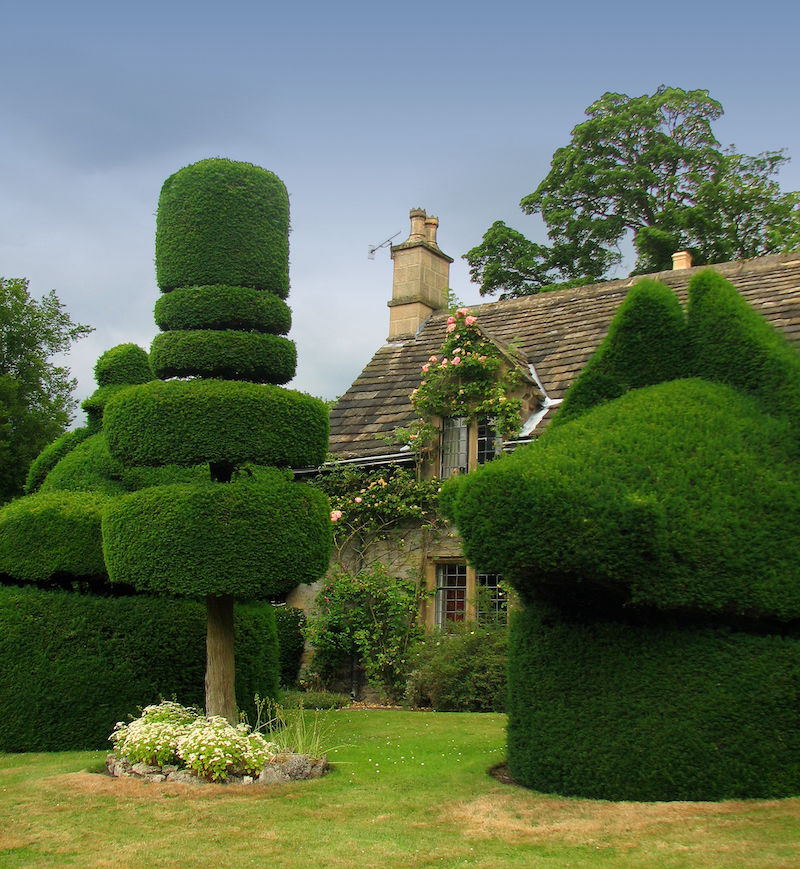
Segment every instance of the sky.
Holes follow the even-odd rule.
[[[0,276],[29,279],[32,297],[55,291],[74,320],[96,328],[66,356],[81,400],[94,392],[93,366],[103,352],[124,341],[148,348],[157,331],[152,314],[158,294],[154,264],[155,213],[161,184],[175,171],[200,159],[219,156],[253,163],[275,172],[289,188],[291,213],[290,259],[292,338],[298,346],[298,370],[291,387],[329,400],[343,393],[387,337],[393,267],[386,247],[369,260],[367,250],[397,233],[396,244],[409,236],[409,209],[420,207],[439,218],[439,246],[452,258],[450,286],[466,305],[482,301],[462,257],[500,219],[537,241],[547,241],[541,218],[522,214],[518,202],[545,178],[555,149],[567,145],[586,108],[608,90],[633,96],[653,93],[660,85],[707,90],[726,110],[713,129],[720,143],[750,154],[785,148],[792,161],[778,176],[783,190],[800,190],[800,65],[797,61],[800,4],[767,0],[747,5],[726,0],[677,0],[669,4],[593,0],[462,2],[272,2],[74,1],[0,0]]]

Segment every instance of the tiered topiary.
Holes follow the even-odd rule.
[[[321,401],[280,387],[295,375],[295,347],[285,336],[291,320],[284,300],[288,293],[288,195],[277,176],[253,165],[212,158],[182,169],[164,183],[159,201],[156,243],[157,278],[164,295],[156,305],[156,319],[163,331],[153,342],[149,362],[161,381],[140,385],[112,397],[105,408],[103,427],[112,455],[126,466],[209,465],[211,478],[204,482],[149,488],[117,500],[103,514],[103,547],[111,582],[126,582],[141,590],[205,598],[208,616],[206,713],[236,721],[233,640],[233,600],[276,597],[302,582],[314,582],[327,568],[331,536],[329,506],[323,493],[294,482],[288,468],[322,464],[328,436],[327,409]]]
[[[715,272],[707,271],[691,280],[686,321],[670,291],[647,282],[634,287],[600,348],[564,399],[563,415],[538,442],[445,487],[439,499],[444,512],[456,519],[469,560],[482,571],[502,573],[517,589],[525,605],[512,622],[509,676],[508,762],[517,780],[538,790],[600,798],[641,800],[776,797],[800,793],[800,470],[800,356]]]

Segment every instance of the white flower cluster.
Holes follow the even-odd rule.
[[[117,753],[132,763],[142,762],[157,765],[163,765],[171,762],[196,771],[199,776],[223,781],[229,772],[240,774],[257,774],[277,752],[277,745],[267,742],[259,733],[252,733],[247,725],[241,724],[235,728],[221,717],[208,718],[173,701],[162,701],[162,703],[144,709],[141,717],[126,725],[120,721],[109,738],[113,743]]]

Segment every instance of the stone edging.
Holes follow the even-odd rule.
[[[315,759],[307,755],[291,754],[277,756],[266,765],[258,776],[240,775],[229,773],[225,781],[211,782],[198,776],[194,771],[179,768],[175,765],[165,765],[161,766],[138,763],[133,764],[113,753],[108,753],[106,760],[106,771],[113,777],[133,778],[155,783],[165,782],[198,785],[211,784],[238,784],[242,785],[263,784],[275,784],[293,781],[320,778],[328,769],[327,755]]]

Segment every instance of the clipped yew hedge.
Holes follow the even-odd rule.
[[[201,287],[182,287],[162,295],[157,301],[155,307],[155,320],[161,331],[180,330],[212,329],[219,330],[230,329],[283,335],[289,332],[291,325],[291,312],[287,304],[279,297],[269,292],[241,287],[216,285]]]
[[[693,379],[665,383],[631,392],[547,433],[542,439],[460,481],[445,485],[443,508],[454,518],[463,536],[465,556],[482,571],[502,574],[525,596],[551,586],[556,594],[582,596],[594,585],[632,604],[671,610],[716,612],[788,620],[800,617],[800,469],[793,457],[794,435],[789,422],[764,415],[752,400],[720,384]]]
[[[281,385],[294,378],[296,367],[296,349],[294,342],[283,337],[267,334],[229,330],[165,331],[155,337],[151,346],[150,361],[154,372],[158,378],[188,377],[218,378]]]
[[[691,375],[691,358],[689,348],[689,335],[685,315],[674,292],[664,285],[650,279],[641,279],[633,286],[610,325],[608,334],[582,371],[579,378],[567,392],[551,424],[558,426],[600,404],[617,398],[631,390]]]
[[[303,629],[306,623],[306,616],[300,608],[277,604],[274,608],[279,644],[279,655],[281,676],[280,681],[281,687],[291,688],[297,684],[305,646],[305,640]]]
[[[736,292],[735,288],[715,271],[707,270],[694,277],[690,283],[688,320],[692,349],[694,369],[698,376],[728,385],[757,399],[768,413],[789,417],[795,427],[800,426],[800,353]]]
[[[232,594],[244,599],[280,596],[301,583],[313,582],[326,571],[330,552],[331,536],[328,499],[319,491],[293,482],[290,475],[277,469],[261,470],[253,478],[239,478],[225,485],[212,482],[167,486],[142,490],[109,503],[102,519],[103,549],[111,583],[129,583],[142,592],[184,594],[194,596]]]
[[[629,624],[622,621],[574,621],[550,606],[532,604],[513,613],[509,657],[508,755],[510,771],[518,782],[538,791],[612,800],[710,800],[781,797],[800,793],[800,638],[795,634],[754,634],[720,626],[660,623]]]
[[[93,492],[111,496],[125,493],[127,489],[123,482],[123,466],[111,457],[105,437],[101,431],[86,439],[59,462],[48,475],[40,487],[41,492],[71,491],[82,492]]]
[[[286,189],[282,181],[273,173],[250,164],[221,159],[207,159],[181,169],[165,181],[159,198],[156,237],[156,268],[158,285],[164,292],[175,288],[209,285],[240,286],[269,291],[284,299],[289,292],[288,259],[289,204]]]
[[[88,427],[83,427],[73,431],[67,432],[47,446],[31,464],[28,473],[24,489],[26,496],[37,492],[48,475],[54,469],[61,459],[83,442],[92,433]]]
[[[106,573],[101,544],[101,513],[109,499],[103,494],[86,492],[40,492],[7,504],[0,512],[0,574],[5,574],[18,581],[47,582],[57,574],[67,574],[73,577],[103,577]]]
[[[183,704],[202,706],[205,663],[206,608],[197,601],[143,596],[111,598],[26,588],[0,587],[0,752],[58,751],[108,748],[108,738],[116,722],[137,714],[138,708],[174,696]],[[254,695],[275,697],[279,684],[274,609],[268,604],[235,605],[236,692],[238,705],[255,721]]]
[[[146,351],[137,345],[130,343],[115,346],[101,355],[95,366],[95,378],[99,387],[123,384],[131,385],[147,382],[153,379]]]
[[[304,394],[272,386],[233,381],[169,381],[135,386],[114,397],[107,406],[104,416],[104,429],[112,454],[126,465],[178,464],[186,466],[219,461],[293,467],[317,467],[323,463],[326,453],[329,427],[327,409],[323,402]]]

